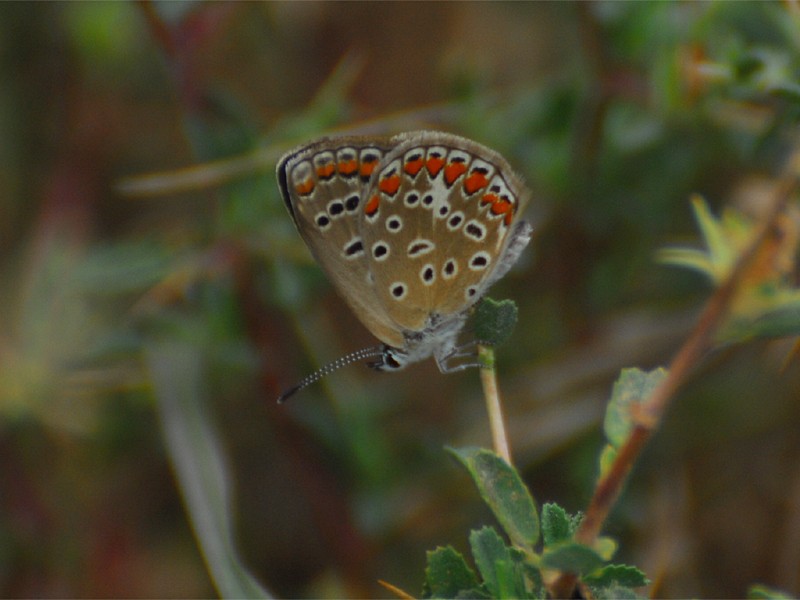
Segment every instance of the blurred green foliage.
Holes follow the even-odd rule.
[[[699,245],[688,197],[701,193],[716,214],[726,205],[757,217],[788,152],[795,145],[800,67],[800,16],[794,3],[141,3],[4,3],[0,7],[0,425],[0,592],[5,596],[199,596],[245,588],[227,587],[196,543],[210,532],[197,524],[211,518],[242,583],[257,580],[278,596],[376,596],[378,578],[418,590],[428,549],[446,543],[465,555],[468,533],[488,516],[441,448],[488,445],[489,435],[474,372],[442,377],[432,364],[387,377],[354,366],[305,391],[284,407],[272,405],[281,390],[324,361],[373,343],[311,261],[279,199],[273,173],[278,156],[295,143],[336,132],[384,133],[426,127],[454,131],[497,149],[524,175],[535,195],[529,215],[537,227],[532,251],[492,292],[516,300],[520,321],[509,343],[498,349],[498,366],[518,469],[538,498],[576,512],[585,506],[596,475],[602,417],[612,384],[622,367],[663,365],[685,335],[709,286],[700,276],[656,264],[653,253],[668,242]],[[619,558],[646,571],[658,596],[742,596],[753,582],[800,594],[800,489],[797,388],[800,372],[789,356],[792,340],[733,347],[703,364],[639,465],[608,528],[620,544]],[[206,509],[194,503],[183,469],[195,469],[206,483],[227,482],[230,505]],[[179,442],[162,412],[181,390],[198,390],[171,424],[201,423],[209,443]],[[181,464],[175,445],[196,459]]]

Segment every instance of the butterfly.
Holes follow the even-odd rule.
[[[388,137],[325,137],[289,151],[277,164],[277,179],[282,198],[302,239],[339,293],[365,327],[383,344],[354,352],[320,369],[280,396],[282,400],[333,370],[359,359],[374,358],[370,366],[381,371],[395,371],[432,356],[443,374],[476,365],[472,363],[453,365],[454,359],[466,356],[457,340],[471,309],[491,285],[507,273],[531,239],[532,227],[520,217],[531,196],[523,182],[500,154],[474,141],[448,133],[433,131],[415,131]]]

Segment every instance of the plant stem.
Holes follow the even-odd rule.
[[[687,380],[693,368],[713,346],[714,335],[726,317],[740,284],[745,277],[763,245],[774,232],[778,218],[783,212],[790,197],[797,189],[797,175],[800,170],[800,151],[792,155],[771,203],[770,210],[750,245],[744,250],[730,274],[710,298],[689,337],[672,360],[667,377],[653,391],[649,397],[641,402],[636,425],[619,449],[613,462],[604,477],[599,480],[582,522],[575,535],[576,541],[588,545],[593,544],[616,501],[629,474],[644,447],[660,424],[664,413],[678,390]],[[563,573],[549,588],[553,596],[563,598],[571,597],[577,581],[575,574]]]
[[[490,424],[494,451],[508,463],[512,464],[509,445],[502,411],[502,407],[496,377],[494,351],[490,346],[478,345],[479,358],[481,363],[480,376]]]

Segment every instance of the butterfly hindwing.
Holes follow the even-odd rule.
[[[374,282],[374,294],[397,327],[410,331],[422,331],[433,314],[443,318],[462,313],[474,304],[496,278],[493,273],[507,270],[529,239],[529,228],[525,229],[523,239],[512,234],[528,198],[525,187],[502,157],[490,149],[458,136],[434,132],[415,132],[394,137],[395,147],[387,152],[363,193],[364,211],[361,232],[368,267]],[[515,236],[519,243],[511,250],[516,254],[509,260],[505,255]]]

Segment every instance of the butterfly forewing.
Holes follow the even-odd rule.
[[[299,232],[316,259],[350,307],[375,336],[391,346],[403,346],[403,335],[379,304],[374,292],[375,288],[359,223],[364,215],[364,189],[384,156],[394,145],[388,140],[346,137],[322,140],[287,153],[280,161],[277,169],[279,184],[284,200]]]
[[[524,186],[501,156],[485,147],[460,137],[439,133],[415,132],[395,137],[396,146],[385,155],[364,192],[364,216],[360,234],[364,245],[367,268],[372,274],[375,296],[397,327],[410,331],[423,331],[432,313],[445,317],[463,312],[476,302],[493,279],[491,274],[501,266],[512,230],[528,199]]]

